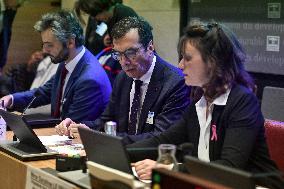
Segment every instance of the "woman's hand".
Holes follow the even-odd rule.
[[[133,167],[135,167],[135,170],[137,174],[139,179],[144,180],[150,180],[152,175],[152,170],[155,166],[156,168],[156,161],[148,159],[144,159],[146,160],[139,161],[135,163],[132,164]]]

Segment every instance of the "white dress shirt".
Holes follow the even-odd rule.
[[[143,103],[145,98],[149,83],[150,83],[151,77],[155,66],[156,60],[156,56],[154,56],[152,62],[152,63],[148,71],[140,78],[134,78],[134,80],[140,79],[139,80],[143,81],[143,83],[141,87],[141,100],[140,104],[141,104],[137,120],[136,129],[136,134],[137,132],[139,121],[140,112],[142,108]],[[130,108],[129,110],[131,110],[133,99],[134,99],[135,87],[135,81],[134,83],[133,81],[132,86],[130,93]],[[130,118],[131,111],[129,111],[129,120]]]
[[[82,58],[85,52],[85,47],[83,46],[82,50],[71,60],[67,63],[65,63],[65,66],[68,71],[68,72],[66,76],[63,88],[62,95],[62,99],[63,97],[63,95],[65,91],[66,86],[71,75],[80,59]]]
[[[210,104],[209,103],[208,112],[208,116],[206,120],[206,114],[207,102],[204,96],[202,96],[200,100],[195,104],[198,118],[200,127],[200,132],[198,148],[198,158],[203,161],[210,162],[209,153],[209,148],[210,132],[212,117],[213,110],[214,106],[214,104],[217,105],[225,106],[227,102],[228,97],[230,93],[231,89],[228,89],[226,92],[217,98]]]

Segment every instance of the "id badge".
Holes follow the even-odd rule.
[[[154,112],[148,112],[148,115],[146,123],[149,124],[154,124]]]

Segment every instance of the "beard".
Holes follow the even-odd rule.
[[[69,56],[68,48],[67,47],[63,47],[63,48],[56,57],[55,57],[51,55],[50,56],[53,63],[56,64],[63,62],[67,60]]]

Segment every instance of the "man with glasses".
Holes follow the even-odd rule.
[[[76,135],[77,127],[89,127],[96,130],[103,130],[103,124],[108,121],[115,121],[117,124],[117,135],[123,137],[126,144],[132,143],[139,140],[152,137],[159,134],[169,128],[175,122],[180,119],[183,112],[189,103],[189,89],[185,84],[181,71],[163,60],[155,54],[153,42],[152,28],[147,21],[136,17],[127,17],[115,24],[112,31],[113,43],[113,50],[112,54],[113,58],[119,61],[123,71],[117,77],[114,84],[110,102],[100,118],[92,122],[83,122],[86,124],[76,124],[70,119],[66,119],[55,128],[59,134],[65,134]]]
[[[51,103],[51,115],[56,118],[64,119],[69,117],[76,121],[90,120],[98,118],[105,108],[108,103],[111,91],[111,86],[108,77],[95,57],[83,46],[84,42],[83,30],[75,17],[71,12],[65,11],[61,11],[53,13],[48,13],[42,16],[41,20],[36,23],[34,27],[41,35],[42,43],[43,56],[49,56],[52,62],[59,65],[57,71],[53,77],[42,86],[32,90],[5,96],[1,99],[5,107],[22,112],[27,106],[36,107],[49,104]]]

